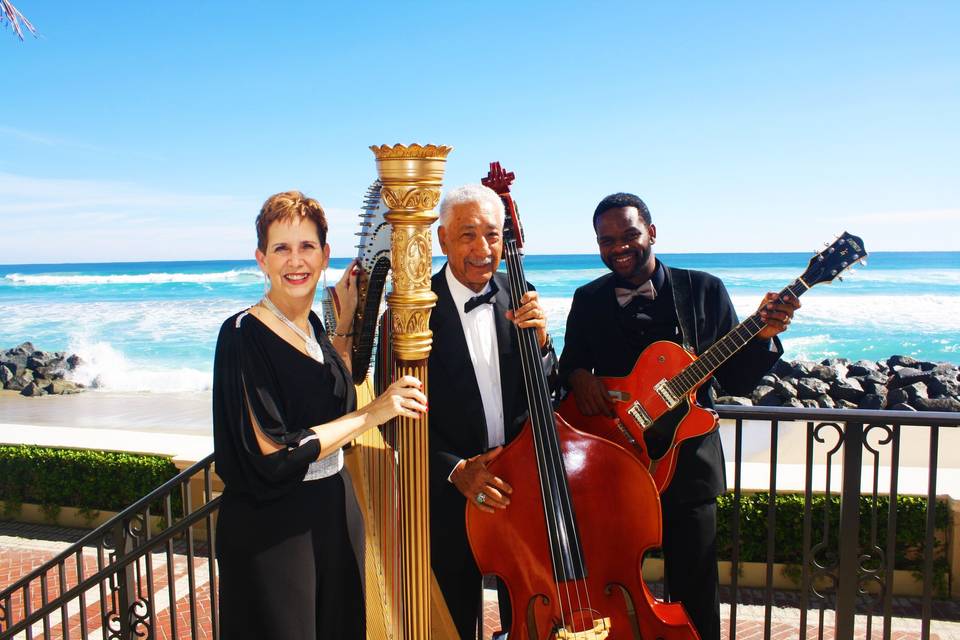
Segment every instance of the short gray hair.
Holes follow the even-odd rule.
[[[481,184],[467,184],[448,191],[444,196],[440,205],[439,226],[445,226],[454,207],[459,205],[471,203],[478,203],[483,211],[494,214],[498,221],[499,226],[503,226],[505,215],[505,209],[502,201],[495,191]]]

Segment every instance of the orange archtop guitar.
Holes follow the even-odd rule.
[[[662,493],[669,484],[675,471],[679,444],[686,440],[709,433],[718,427],[717,413],[698,405],[695,396],[697,391],[720,366],[758,334],[765,327],[758,311],[746,319],[697,357],[677,344],[667,341],[654,342],[642,352],[630,374],[625,377],[600,377],[614,401],[615,419],[604,416],[585,416],[578,411],[572,392],[561,403],[558,412],[569,424],[580,430],[600,436],[619,444],[639,457],[650,469],[658,490]],[[780,296],[788,295],[799,296],[817,284],[833,282],[845,270],[859,262],[865,263],[867,253],[860,238],[845,232],[831,244],[812,258],[803,274],[780,292]]]

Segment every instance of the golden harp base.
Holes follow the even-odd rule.
[[[390,580],[385,578],[381,546],[373,535],[364,533],[364,583],[367,638],[376,640],[401,639],[397,618],[399,614],[392,603],[396,602]],[[372,532],[371,513],[367,508],[372,497],[369,493],[369,480],[364,456],[382,457],[385,446],[377,430],[371,430],[346,451],[344,463],[353,481],[354,490],[363,515],[365,532]],[[459,636],[436,579],[431,570],[430,575],[430,638],[438,640],[459,640]],[[358,406],[363,406],[373,399],[372,383],[369,377],[364,383],[356,386]],[[412,638],[402,640],[420,640]]]

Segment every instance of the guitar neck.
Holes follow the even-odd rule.
[[[705,351],[695,360],[669,381],[673,391],[679,397],[683,397],[697,388],[725,362],[741,349],[763,329],[765,324],[758,311],[747,318]],[[788,295],[798,297],[811,288],[799,278],[779,292],[780,299]]]

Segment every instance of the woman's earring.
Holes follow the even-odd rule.
[[[328,286],[327,283],[327,276],[326,269],[322,271],[323,289],[326,290]]]
[[[265,272],[264,274],[264,295],[265,295],[269,292],[270,286],[270,282],[269,277]]]

